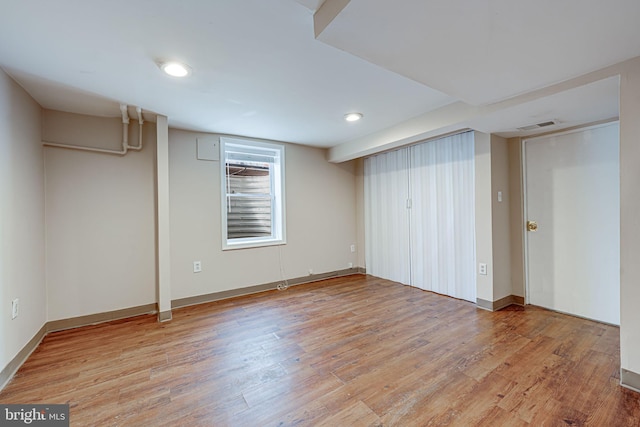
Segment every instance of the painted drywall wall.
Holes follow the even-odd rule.
[[[171,265],[170,236],[171,232],[170,223],[169,149],[168,128],[168,120],[166,116],[158,115],[156,126],[157,141],[156,146],[156,180],[157,202],[157,272],[158,276],[156,297],[158,302],[159,320],[164,321],[170,319],[171,301]]]
[[[40,134],[41,108],[25,91],[0,69],[0,341],[0,370],[4,369],[8,364],[37,333],[46,321],[44,198],[44,167]],[[20,299],[18,317],[12,320],[11,301],[16,298]]]
[[[48,147],[44,148],[45,165],[46,225],[46,267],[48,298],[48,320],[56,320],[122,309],[156,302],[155,227],[155,177],[154,166],[155,144],[155,127],[152,122],[144,125],[144,147],[142,151],[120,156]],[[120,150],[122,141],[122,124],[120,118],[103,118],[45,110],[43,114],[42,136],[45,141]],[[129,144],[137,145],[138,125],[133,119],[129,131]]]
[[[520,138],[512,138],[508,140],[508,156],[509,170],[508,174],[509,188],[509,213],[510,235],[510,246],[511,282],[512,286],[511,291],[512,295],[523,297],[525,296],[524,255],[524,238],[523,234],[524,228],[523,196],[522,187],[522,147]]]
[[[475,211],[476,219],[475,223],[476,241],[476,262],[487,264],[487,275],[477,274],[477,298],[486,301],[494,301],[493,280],[494,282],[492,215],[492,185],[491,140],[490,135],[475,131],[474,135],[475,153]],[[478,272],[478,264],[475,271]]]
[[[620,228],[621,296],[620,330],[621,367],[640,375],[640,315],[638,307],[640,300],[640,221],[637,216],[640,211],[640,194],[639,190],[640,176],[640,119],[640,58],[622,70],[620,78],[620,212],[621,217]]]
[[[357,244],[356,248],[357,256],[357,267],[366,268],[365,253],[365,223],[364,178],[364,161],[363,157],[358,159],[354,160],[356,173],[356,213],[357,235]]]
[[[491,134],[491,150],[492,222],[493,264],[493,302],[512,294],[511,273],[510,211],[509,161],[507,139]]]
[[[357,264],[357,254],[350,251],[350,246],[357,243],[356,218],[356,177],[354,163],[334,164],[325,161],[325,150],[289,144],[285,147],[286,169],[286,191],[287,245],[222,251],[221,237],[220,174],[218,161],[196,160],[196,138],[218,139],[219,135],[205,134],[169,129],[169,154],[171,245],[171,283],[172,299],[202,295],[305,276],[311,271],[316,274],[346,269],[349,263]],[[201,261],[202,273],[193,273],[193,261]]]

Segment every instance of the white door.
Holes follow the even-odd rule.
[[[619,190],[619,131],[618,122],[577,131],[531,139],[524,141],[525,166],[525,212],[527,252],[528,303],[608,323],[619,324],[620,299],[619,222],[620,201]]]

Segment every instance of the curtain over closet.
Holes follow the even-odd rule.
[[[408,164],[408,150],[398,150],[365,159],[365,250],[367,271],[372,275],[406,284],[410,284],[410,249],[408,244],[409,230],[409,213],[405,207],[409,197],[407,168]]]
[[[370,274],[447,295],[476,302],[475,261],[475,220],[474,147],[473,132],[467,132],[370,157],[365,160],[365,219],[366,267]]]

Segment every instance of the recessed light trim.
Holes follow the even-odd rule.
[[[160,64],[160,68],[167,74],[173,77],[183,77],[187,76],[191,73],[191,69],[188,65],[175,61],[165,62]]]
[[[354,122],[359,120],[363,118],[363,114],[358,112],[353,112],[351,113],[345,114],[344,119],[349,122]]]

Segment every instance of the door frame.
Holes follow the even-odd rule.
[[[521,137],[521,174],[522,213],[523,213],[521,225],[523,252],[523,262],[525,305],[530,304],[529,262],[529,257],[528,232],[526,226],[528,207],[527,182],[527,164],[525,144],[529,141],[580,132],[606,126],[619,121],[617,117],[616,119],[604,121],[575,128],[525,137]]]

